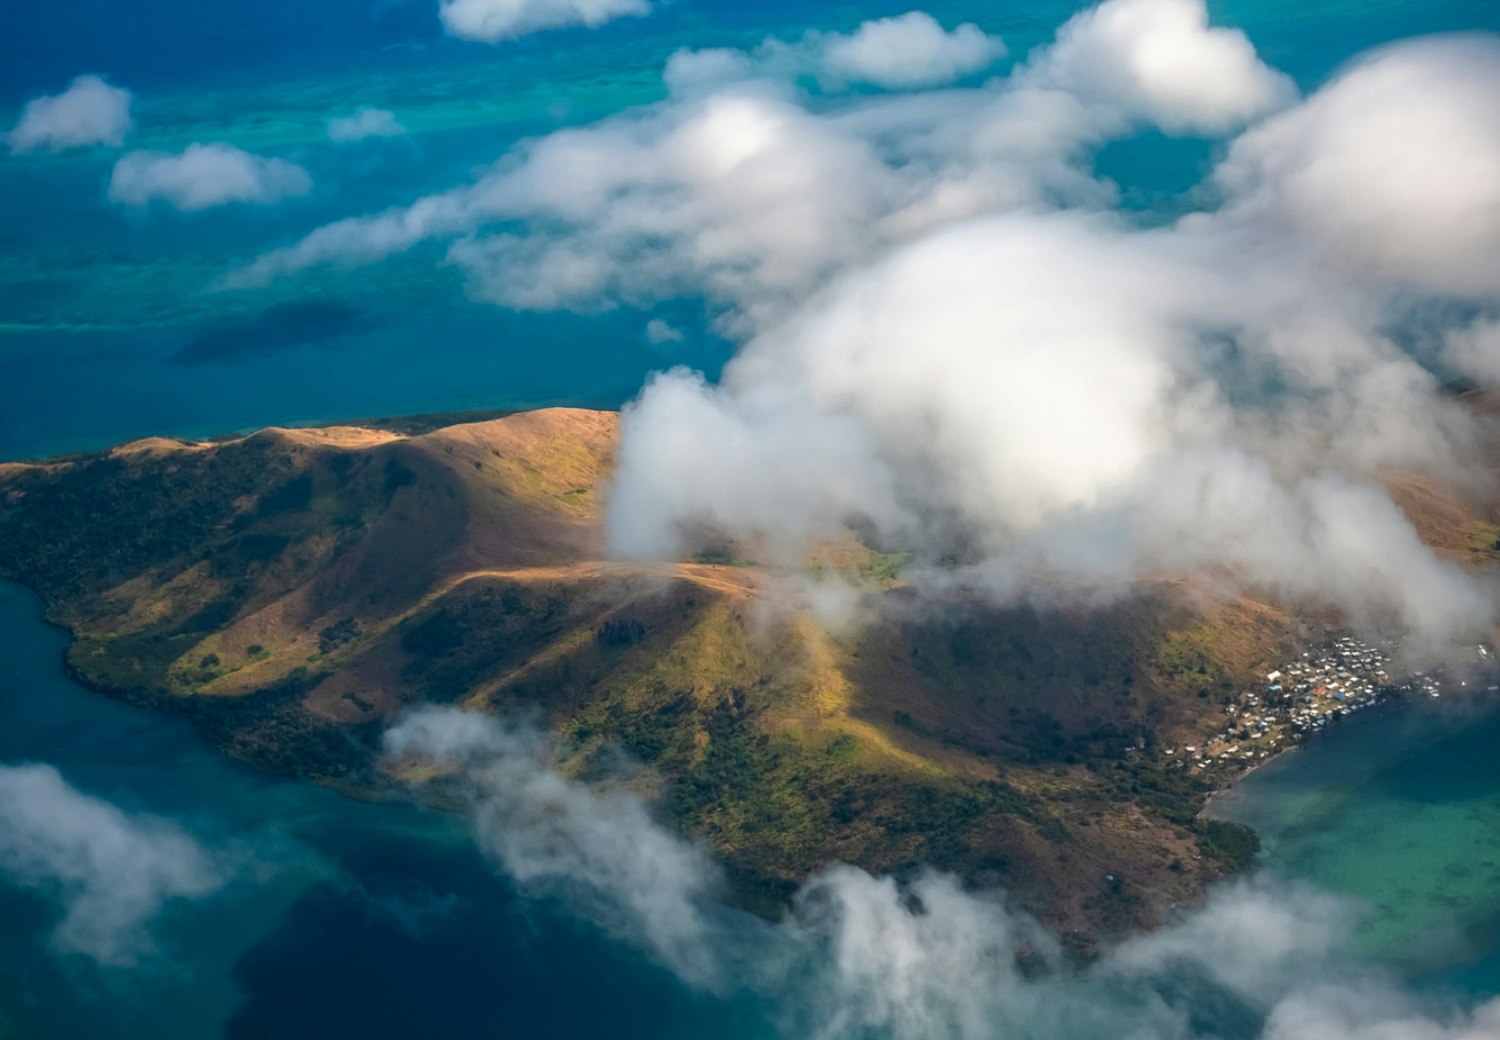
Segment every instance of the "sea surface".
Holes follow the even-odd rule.
[[[313,195],[268,213],[124,215],[105,204],[106,156],[0,157],[0,460],[96,448],[138,435],[219,433],[256,426],[442,410],[568,403],[616,406],[630,398],[650,371],[681,363],[715,374],[732,352],[690,300],[647,314],[623,309],[588,315],[515,314],[467,300],[459,276],[421,252],[381,266],[230,293],[215,285],[233,265],[322,223],[461,183],[518,139],[661,98],[660,65],[679,46],[742,45],[811,28],[839,29],[916,6],[909,0],[834,3],[680,0],[655,18],[488,48],[442,38],[432,0],[110,0],[11,1],[0,6],[0,126],[9,126],[26,97],[59,90],[78,73],[104,72],[138,94],[136,147],[174,148],[215,139],[306,163],[320,183]],[[481,859],[460,820],[403,806],[359,803],[314,787],[259,776],[206,749],[182,720],[134,710],[76,687],[61,672],[63,641],[25,591],[0,586],[0,763],[50,762],[76,787],[130,809],[170,816],[211,840],[245,841],[268,871],[166,917],[159,963],[123,977],[47,949],[56,909],[44,895],[0,886],[0,1037],[643,1037],[765,1037],[774,1009],[707,999],[559,907],[520,897]],[[1368,907],[1360,941],[1417,984],[1482,996],[1500,989],[1500,712],[1443,703],[1367,711],[1302,751],[1259,770],[1219,807],[1263,833],[1262,870],[1350,895]],[[1420,33],[1500,26],[1494,0],[1210,0],[1215,21],[1246,29],[1265,58],[1311,88],[1365,47]],[[1211,144],[1146,136],[1108,148],[1098,162],[1143,207],[1187,189],[1213,158]],[[922,5],[948,23],[969,19],[1005,36],[1017,59],[1081,5],[1057,0],[939,0]],[[325,121],[359,105],[392,107],[413,134],[349,154],[324,141]],[[650,317],[664,317],[689,334],[663,348],[644,335]]]

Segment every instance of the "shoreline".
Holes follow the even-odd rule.
[[[1295,753],[1314,748],[1325,734],[1320,731],[1305,734],[1296,742],[1257,762],[1209,794],[1199,815],[1203,819],[1211,819],[1234,823],[1242,823],[1238,819],[1219,810],[1226,804],[1233,804],[1238,798],[1236,789],[1262,769]],[[1438,710],[1455,703],[1479,703],[1492,691],[1477,689],[1460,694],[1451,694],[1441,700],[1413,695],[1410,691],[1391,691],[1370,704],[1371,709],[1405,708],[1413,711]],[[1500,704],[1500,696],[1490,697],[1492,705]],[[1342,723],[1350,721],[1351,716],[1338,720]]]
[[[1296,741],[1270,754],[1263,760],[1258,760],[1226,783],[1215,788],[1209,795],[1200,814],[1200,818],[1239,823],[1234,818],[1214,812],[1215,804],[1225,802],[1226,796],[1234,794],[1234,790],[1256,773],[1268,766],[1298,752],[1311,748],[1322,735],[1321,730],[1300,734]],[[1373,699],[1363,711],[1407,702],[1407,695],[1397,692],[1390,692]],[[1337,718],[1340,723],[1347,722],[1353,715]]]
[[[1227,797],[1235,794],[1235,789],[1257,772],[1270,765],[1305,749],[1310,746],[1310,742],[1296,744],[1279,750],[1265,759],[1257,762],[1223,786],[1217,787],[1209,794],[1199,815],[1203,819],[1239,823],[1234,818],[1215,811],[1217,803],[1223,803]]]

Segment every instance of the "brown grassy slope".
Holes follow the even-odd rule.
[[[1424,541],[1448,558],[1468,563],[1500,560],[1500,506],[1433,478],[1420,475],[1406,474],[1387,481],[1387,488],[1392,498],[1416,528]]]
[[[1416,528],[1423,541],[1448,557],[1466,563],[1486,563],[1500,558],[1500,500],[1495,495],[1500,479],[1500,398],[1490,393],[1472,390],[1455,394],[1453,398],[1473,421],[1476,452],[1483,462],[1469,465],[1464,474],[1443,476],[1410,471],[1389,473],[1385,482],[1388,493]]]
[[[0,470],[0,573],[36,588],[77,638],[69,659],[80,679],[131,699],[189,713],[215,744],[265,767],[347,783],[369,783],[380,730],[408,705],[434,702],[535,715],[559,737],[571,771],[590,776],[621,750],[648,768],[640,781],[679,827],[703,837],[724,857],[748,898],[774,903],[810,872],[835,859],[895,872],[932,864],[1008,885],[1054,924],[1095,934],[1151,922],[1226,865],[1194,823],[1205,781],[1159,768],[1150,748],[1216,727],[1221,702],[1303,637],[1299,624],[1273,606],[1243,598],[1205,597],[1179,583],[1157,582],[1115,607],[1081,615],[960,603],[944,616],[894,609],[853,637],[835,637],[797,615],[765,610],[782,576],[754,567],[695,563],[646,568],[600,563],[601,483],[611,467],[616,415],[554,409],[407,435],[396,429],[271,430],[214,445],[152,440],[102,455]],[[851,544],[840,552],[878,581],[891,565]],[[1427,510],[1434,495],[1417,488],[1414,503]]]

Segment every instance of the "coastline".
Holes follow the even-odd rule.
[[[1241,822],[1232,816],[1219,811],[1225,804],[1238,797],[1236,789],[1253,775],[1274,763],[1282,760],[1310,746],[1310,742],[1296,744],[1279,750],[1265,759],[1257,762],[1222,786],[1218,787],[1209,794],[1199,815],[1203,819],[1237,823]]]
[[[1286,759],[1297,752],[1315,749],[1329,734],[1320,731],[1302,735],[1298,741],[1255,763],[1213,791],[1207,798],[1200,816],[1204,819],[1213,819],[1247,826],[1230,808],[1244,799],[1237,789],[1266,767]],[[1441,719],[1444,711],[1457,704],[1482,706],[1487,697],[1491,711],[1500,706],[1500,697],[1488,690],[1476,689],[1458,694],[1450,694],[1440,700],[1416,695],[1407,690],[1391,690],[1370,705],[1370,709],[1404,709],[1410,713],[1420,713],[1417,718]],[[1381,713],[1368,714],[1367,709],[1357,715],[1339,720],[1340,726],[1361,719],[1356,725],[1370,725],[1379,722]]]

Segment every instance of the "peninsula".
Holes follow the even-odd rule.
[[[1184,749],[1228,746],[1249,690],[1264,690],[1267,673],[1338,636],[1337,618],[1163,576],[1117,603],[1082,613],[965,601],[911,608],[897,558],[849,542],[816,562],[866,584],[886,607],[849,631],[831,631],[787,603],[788,574],[744,559],[730,546],[666,565],[606,561],[601,512],[619,426],[614,412],[550,409],[492,418],[468,416],[262,432],[208,442],[150,438],[96,454],[0,465],[0,575],[37,591],[52,621],[72,632],[68,669],[90,688],[148,707],[187,714],[210,743],[260,768],[367,793],[391,782],[378,768],[380,735],[401,713],[426,702],[525,714],[544,723],[565,753],[559,768],[588,779],[624,759],[641,771],[632,781],[680,831],[700,837],[722,859],[746,904],[772,913],[810,872],[836,860],[887,873],[935,867],[1009,890],[1020,903],[1081,946],[1151,924],[1254,856],[1254,834],[1199,814],[1211,792],[1257,760],[1240,751],[1187,765]],[[1401,482],[1398,498],[1428,542],[1479,565],[1497,556],[1497,517],[1432,480]]]

